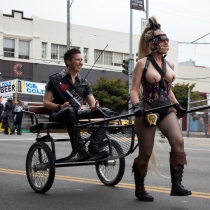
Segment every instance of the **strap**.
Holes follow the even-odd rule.
[[[163,67],[162,71],[161,69],[157,63],[156,62],[153,56],[151,54],[148,56],[151,62],[155,68],[161,76],[161,78],[164,78],[166,73],[166,59],[165,61],[164,57],[162,57],[163,63]]]
[[[52,76],[52,81],[56,91],[63,99],[64,101],[68,101],[72,107],[76,110],[79,110],[84,100],[84,98],[80,93],[78,89],[70,82],[67,79],[63,78],[62,78],[60,74],[57,74]]]
[[[147,58],[143,72],[143,76],[145,76],[147,70],[150,62],[150,60],[148,56]]]

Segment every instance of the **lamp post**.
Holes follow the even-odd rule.
[[[67,0],[67,50],[70,49],[71,44],[70,37],[70,8],[71,6],[75,0],[72,0],[70,4],[70,0]]]

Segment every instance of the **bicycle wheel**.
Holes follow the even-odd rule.
[[[103,163],[98,164],[98,163],[95,165],[96,171],[99,178],[102,183],[107,186],[113,186],[119,183],[121,180],[124,174],[125,168],[125,157],[118,158],[119,155],[124,153],[123,152],[121,146],[114,140],[111,141],[113,155],[113,159],[108,160],[103,162]],[[109,147],[108,140],[105,140],[102,146],[102,150],[104,150],[109,151]]]
[[[26,172],[28,181],[32,189],[36,192],[40,193],[44,193],[48,191],[51,187],[54,181],[55,173],[55,166],[53,162],[53,155],[50,148],[49,147],[46,143],[42,142],[35,142],[30,148],[27,155],[26,162]]]

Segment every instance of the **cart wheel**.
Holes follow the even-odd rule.
[[[47,144],[43,142],[35,142],[30,148],[27,155],[26,164],[26,172],[28,181],[32,189],[36,192],[40,193],[44,193],[48,191],[51,187],[53,183],[55,175],[55,167],[53,159],[54,159],[51,150]]]
[[[105,161],[102,163],[98,163],[95,165],[97,174],[101,182],[105,185],[109,186],[113,186],[119,183],[121,180],[124,174],[125,166],[125,157],[117,158],[113,158],[123,154],[123,151],[120,145],[114,140],[112,140],[112,145],[113,159]],[[102,146],[102,150],[110,151],[109,150],[109,145],[108,140],[105,140]]]

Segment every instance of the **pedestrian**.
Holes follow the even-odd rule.
[[[140,37],[139,46],[139,58],[132,75],[132,84],[130,94],[134,109],[135,120],[134,125],[138,139],[139,147],[139,152],[138,157],[134,159],[133,169],[135,184],[135,196],[142,201],[153,201],[154,197],[152,196],[145,190],[144,183],[148,168],[148,164],[153,148],[156,128],[158,125],[160,130],[168,140],[171,147],[169,162],[170,162],[170,169],[172,185],[170,195],[173,196],[184,196],[191,195],[191,191],[184,188],[181,184],[184,166],[187,164],[186,158],[186,154],[184,150],[184,142],[181,130],[176,116],[182,117],[186,114],[186,110],[179,104],[172,90],[172,83],[175,79],[174,66],[171,62],[167,62],[165,58],[169,49],[169,39],[162,29],[156,18],[152,15],[147,22],[144,30]],[[144,117],[143,109],[145,110],[171,104],[171,103],[176,104],[177,116],[175,113],[172,108],[166,108],[151,114],[151,113]],[[143,93],[141,99],[139,96],[139,90],[141,85],[143,89]]]
[[[98,110],[99,102],[94,98],[92,90],[90,85],[88,81],[82,77],[79,73],[81,70],[83,63],[81,52],[77,49],[72,49],[67,51],[64,55],[64,61],[66,65],[66,69],[63,70],[59,73],[50,76],[50,78],[46,85],[45,90],[43,101],[44,107],[52,111],[50,115],[50,121],[65,124],[68,132],[73,150],[76,151],[80,145],[81,145],[85,142],[81,137],[79,132],[75,133],[75,127],[80,119],[99,118],[104,116],[101,111]],[[80,161],[89,159],[90,160],[102,159],[108,156],[110,154],[105,151],[101,151],[101,144],[105,136],[105,130],[102,128],[95,132],[91,140],[87,151],[85,146],[82,147],[78,153],[77,156]],[[107,108],[103,108],[103,112],[107,115],[110,115],[110,110]],[[89,107],[85,106],[85,108],[81,110],[82,104],[86,105],[84,104],[88,103]],[[73,99],[71,96],[76,94]],[[75,98],[78,96],[79,94],[79,98]]]
[[[4,107],[2,103],[3,98],[4,97],[0,96],[0,133],[2,133],[2,129],[1,126],[2,128],[2,123],[3,119],[1,117],[2,112],[3,114]]]
[[[4,134],[8,135],[9,134],[9,130],[8,130],[10,127],[10,135],[11,135],[15,134],[14,129],[14,124],[13,113],[14,105],[13,100],[10,96],[10,98],[8,98],[6,104],[5,102],[4,112],[6,113],[6,117],[3,119],[3,123],[2,126],[4,129]]]
[[[17,128],[17,135],[22,135],[21,129],[23,114],[23,105],[21,100],[17,100],[17,104],[16,102],[13,113],[14,115],[14,126],[16,130]]]
[[[202,120],[204,127],[205,135],[207,138],[208,134],[208,122],[209,118],[208,114],[208,110],[204,110],[204,114],[203,112],[202,116],[203,122]]]

